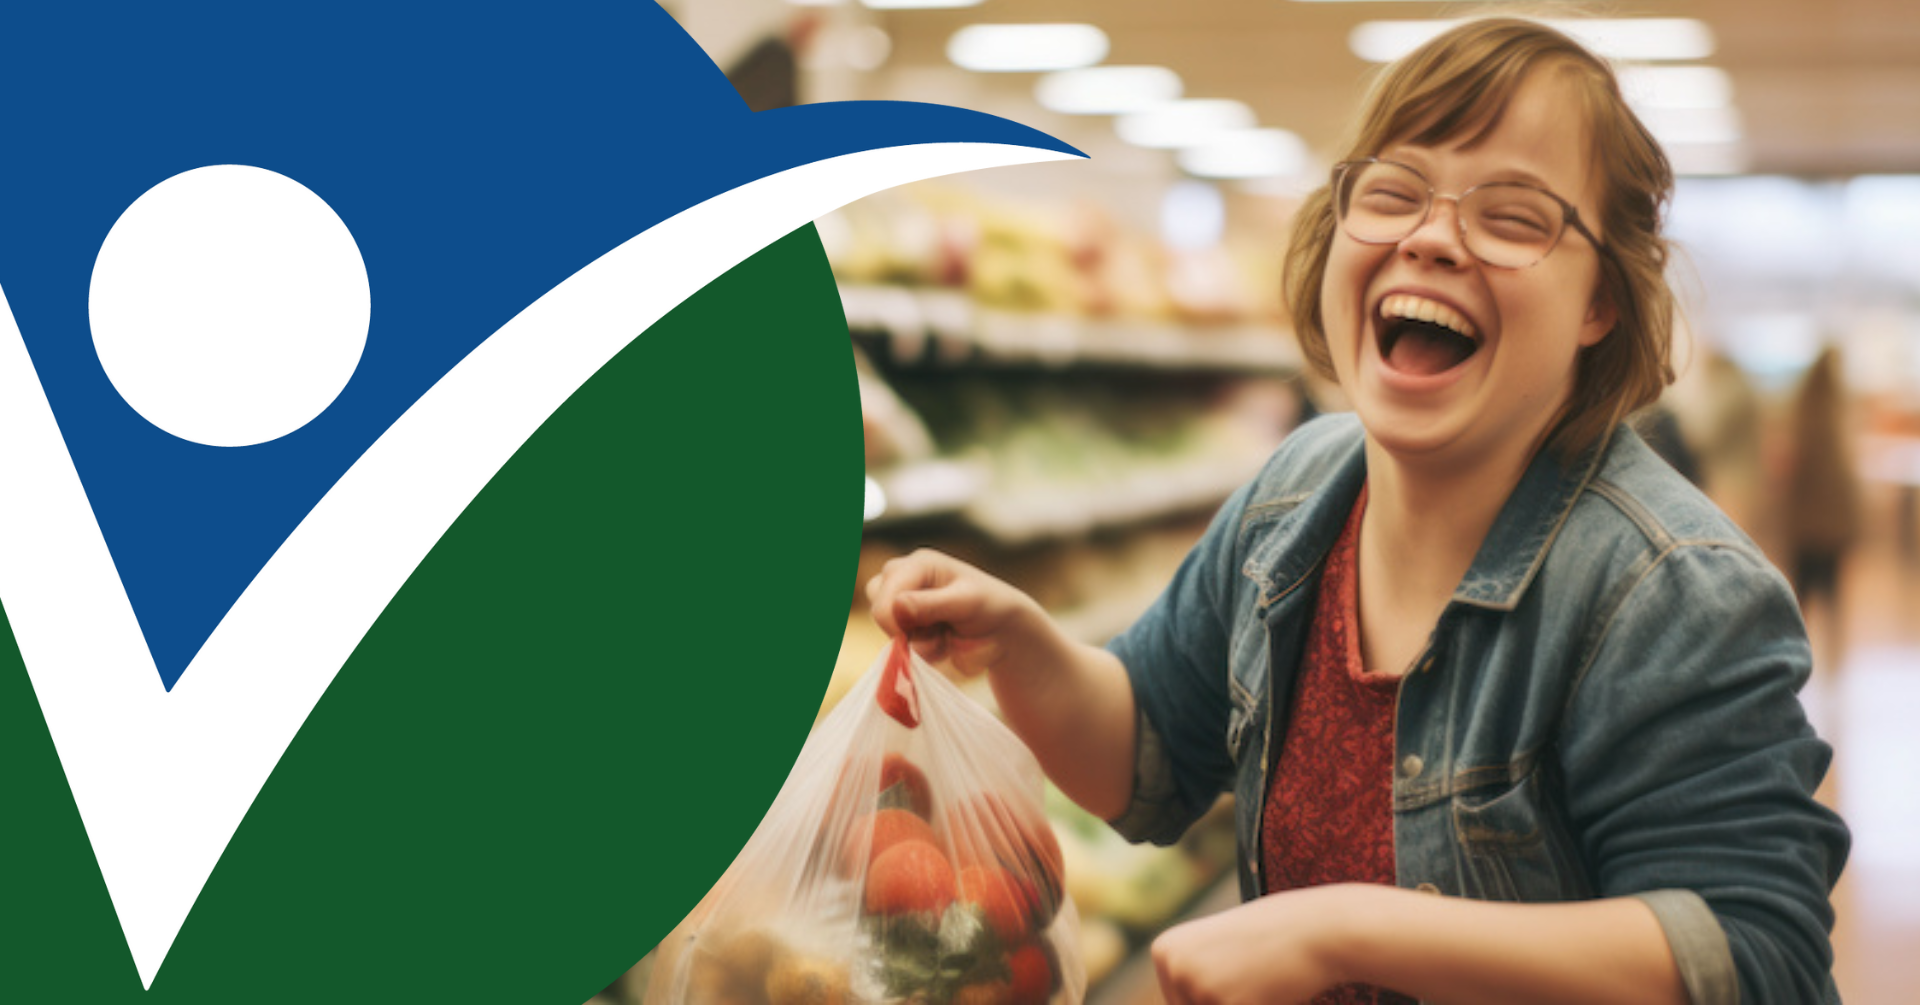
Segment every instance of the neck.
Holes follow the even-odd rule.
[[[1499,513],[1539,446],[1489,456],[1474,464],[1430,463],[1394,457],[1370,437],[1366,445],[1370,496],[1361,531],[1362,569],[1392,570],[1390,576],[1376,578],[1374,587],[1397,602],[1438,613],[1465,575]]]

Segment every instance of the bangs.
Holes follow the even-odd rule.
[[[1419,146],[1435,147],[1456,142],[1469,149],[1497,128],[1506,108],[1530,67],[1514,61],[1489,67],[1474,67],[1480,74],[1457,82],[1447,81],[1433,82],[1420,93],[1400,104],[1397,113],[1387,118],[1383,143],[1400,141]],[[1463,100],[1454,100],[1457,93]]]

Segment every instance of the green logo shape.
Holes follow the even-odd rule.
[[[143,991],[3,611],[0,624],[0,1001],[219,1005],[423,1001],[579,1005],[651,949],[720,875],[766,810],[804,740],[834,661],[850,597],[860,529],[860,419],[844,315],[817,236],[810,225],[767,247],[688,300],[628,346],[541,427],[450,528],[370,630],[309,717],[227,847],[149,992]]]

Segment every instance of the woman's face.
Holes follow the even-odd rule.
[[[1322,286],[1322,316],[1336,373],[1373,441],[1397,459],[1470,470],[1486,462],[1520,464],[1538,448],[1572,389],[1577,351],[1606,337],[1616,317],[1611,305],[1599,301],[1599,252],[1570,226],[1547,257],[1528,268],[1504,269],[1484,264],[1463,246],[1455,201],[1436,197],[1424,223],[1397,244],[1362,244],[1337,227]],[[1415,167],[1441,195],[1458,194],[1488,182],[1522,180],[1573,203],[1590,228],[1601,218],[1597,179],[1589,169],[1590,137],[1572,83],[1536,71],[1518,87],[1495,129],[1433,146],[1392,143],[1377,156]],[[1398,322],[1404,316],[1421,317],[1459,331],[1465,339]]]

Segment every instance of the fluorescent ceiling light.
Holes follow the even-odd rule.
[[[1725,107],[1732,104],[1732,88],[1729,76],[1723,69],[1710,66],[1627,66],[1619,69],[1618,74],[1622,89],[1630,104],[1636,109],[1691,109]]]
[[[982,24],[963,27],[950,38],[947,49],[948,59],[962,68],[984,72],[1029,72],[1074,69],[1094,65],[1106,57],[1109,40],[1099,28],[1088,24]]]
[[[898,9],[939,9],[977,7],[983,0],[861,0],[862,4],[871,9],[889,10]]]
[[[1686,60],[1706,58],[1712,54],[1716,44],[1711,31],[1703,21],[1681,18],[1629,18],[1625,19],[1545,20],[1541,22],[1578,40],[1606,58],[1618,60]],[[1430,20],[1385,20],[1364,22],[1354,28],[1349,37],[1350,49],[1361,58],[1373,62],[1392,62],[1461,22],[1449,19]]]
[[[1739,141],[1743,135],[1742,123],[1738,112],[1731,108],[1651,108],[1636,110],[1641,120],[1663,145],[1702,144],[1725,144]]]
[[[1421,45],[1460,23],[1456,20],[1381,20],[1363,22],[1353,28],[1349,35],[1349,47],[1354,54],[1366,61],[1380,63],[1392,62],[1410,53]]]
[[[1751,155],[1744,143],[1677,144],[1666,147],[1671,165],[1677,176],[1718,176],[1746,174],[1750,169]]]
[[[1554,21],[1548,23],[1588,45],[1606,58],[1624,60],[1690,60],[1707,58],[1715,52],[1716,42],[1710,28],[1702,20],[1682,18],[1626,18],[1609,19]]]
[[[1036,85],[1036,98],[1044,108],[1064,114],[1128,114],[1178,99],[1184,87],[1178,75],[1166,67],[1113,65],[1055,72],[1043,76]]]
[[[1212,143],[1185,149],[1178,156],[1178,164],[1185,171],[1199,177],[1225,179],[1247,179],[1292,176],[1303,173],[1309,164],[1305,143],[1295,134],[1284,129],[1266,128],[1243,130],[1227,134]]]
[[[1167,103],[1147,110],[1119,117],[1115,123],[1116,132],[1124,141],[1138,146],[1154,148],[1181,148],[1205,144],[1233,131],[1251,128],[1256,119],[1250,108],[1241,102],[1222,99],[1189,99]]]
[[[1160,218],[1162,240],[1170,247],[1183,250],[1204,250],[1218,245],[1224,235],[1226,214],[1224,198],[1218,189],[1211,184],[1184,179],[1172,185],[1162,199]]]

